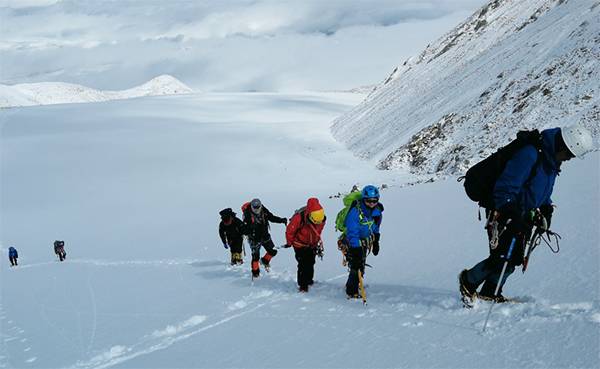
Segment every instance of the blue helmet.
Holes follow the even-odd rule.
[[[362,190],[362,198],[364,199],[371,198],[375,198],[379,199],[380,196],[378,188],[372,185],[366,185]]]

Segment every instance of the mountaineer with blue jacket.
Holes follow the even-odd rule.
[[[11,245],[8,250],[8,254],[11,265],[11,266],[15,266],[19,265],[17,263],[18,254],[17,250],[13,247]]]
[[[574,157],[582,157],[593,148],[592,136],[585,128],[578,126],[569,127],[548,129],[541,132],[541,141],[538,148],[531,144],[523,146],[507,161],[506,165],[495,183],[493,191],[493,201],[494,209],[486,209],[489,224],[493,224],[494,229],[488,226],[488,235],[490,239],[490,256],[470,269],[462,271],[459,276],[460,291],[464,300],[472,301],[475,296],[488,300],[499,302],[507,301],[501,293],[503,284],[516,267],[523,264],[525,246],[531,235],[534,224],[537,228],[536,232],[548,232],[554,208],[553,208],[551,197],[556,178],[559,174],[562,163]],[[506,260],[507,266],[501,281],[502,269]],[[483,282],[483,285],[479,293],[475,292]],[[498,283],[500,285],[496,294]]]
[[[359,274],[364,275],[366,256],[370,250],[376,256],[379,252],[379,246],[380,234],[379,230],[382,219],[383,206],[379,201],[380,195],[377,187],[370,185],[366,185],[361,192],[361,198],[354,203],[349,210],[345,219],[345,225],[346,229],[344,242],[347,246],[346,257],[349,267],[349,274],[346,286],[346,292],[349,298],[358,298],[359,278]]]

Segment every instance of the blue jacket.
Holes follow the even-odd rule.
[[[9,251],[8,249],[9,254],[9,258],[17,258],[18,256],[17,250],[13,247],[9,247]]]
[[[362,200],[361,200],[349,210],[345,220],[346,232],[346,238],[348,241],[350,247],[360,247],[360,240],[369,238],[371,236],[379,233],[379,227],[381,223],[383,207],[379,204],[373,209],[367,207]]]
[[[503,172],[496,182],[493,194],[496,210],[511,202],[516,203],[517,208],[522,214],[539,206],[552,204],[551,196],[556,177],[560,171],[560,163],[555,160],[555,136],[560,132],[560,128],[542,130],[542,151],[539,163],[537,149],[532,145],[528,145],[518,150],[515,154],[507,163]],[[535,174],[528,182],[528,180],[535,166]]]

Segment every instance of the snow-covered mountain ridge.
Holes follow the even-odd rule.
[[[96,102],[131,98],[145,96],[167,95],[191,93],[193,90],[175,78],[169,75],[161,75],[139,86],[124,90],[118,91],[103,91],[75,84],[56,82],[50,82],[19,84],[10,86],[6,85],[0,85],[0,108],[26,106],[71,103]]]
[[[332,128],[333,135],[361,157],[376,160],[380,169],[407,168],[416,173],[458,174],[513,138],[518,129],[544,128],[579,123],[590,129],[595,137],[599,136],[600,102],[598,84],[600,71],[600,0],[493,0],[452,31],[428,47],[419,55],[403,63],[357,107],[334,121]]]

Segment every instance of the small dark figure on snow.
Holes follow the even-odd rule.
[[[287,219],[278,217],[274,215],[263,205],[259,199],[254,199],[249,203],[247,203],[242,207],[245,230],[251,248],[252,256],[251,268],[253,277],[257,277],[260,275],[259,260],[268,272],[271,260],[277,253],[269,232],[269,222],[287,224]],[[260,250],[261,246],[265,248],[266,252],[262,259],[260,256]]]
[[[318,254],[322,259],[323,253],[323,246],[321,238],[321,234],[325,225],[326,218],[324,211],[317,198],[309,198],[306,206],[295,212],[286,228],[286,236],[287,246],[294,246],[295,257],[298,263],[297,280],[300,292],[307,292],[310,285],[314,284],[314,269],[315,259]]]
[[[8,255],[11,266],[17,266],[18,253],[16,249],[15,248],[11,246],[8,250]]]
[[[378,188],[372,185],[366,185],[361,192],[361,198],[355,202],[349,210],[345,219],[345,225],[346,229],[344,239],[340,241],[347,247],[345,256],[349,266],[349,275],[346,284],[346,293],[349,298],[359,298],[359,281],[364,276],[367,253],[371,252],[376,256],[379,252],[380,226],[382,221],[383,205],[379,202],[380,196]]]
[[[584,127],[572,126],[571,127],[548,129],[541,132],[541,142],[536,149],[535,144],[527,144],[517,150],[507,162],[493,188],[493,201],[492,208],[485,208],[488,219],[486,227],[489,239],[490,256],[477,264],[471,269],[462,271],[459,276],[460,290],[465,306],[469,307],[475,297],[504,303],[506,299],[502,294],[502,287],[509,275],[514,272],[516,266],[523,265],[525,247],[532,234],[533,226],[537,227],[536,233],[548,233],[554,209],[551,198],[555,181],[562,163],[574,157],[582,157],[593,148],[592,136]],[[477,293],[477,289],[482,284],[481,290]]]
[[[220,211],[221,221],[219,225],[219,234],[225,249],[229,249],[231,253],[231,265],[243,264],[243,237],[244,223],[236,215],[231,208],[227,208]]]
[[[54,251],[57,256],[58,256],[60,261],[64,261],[66,258],[66,253],[64,249],[64,241],[60,240],[55,240],[54,243]]]

